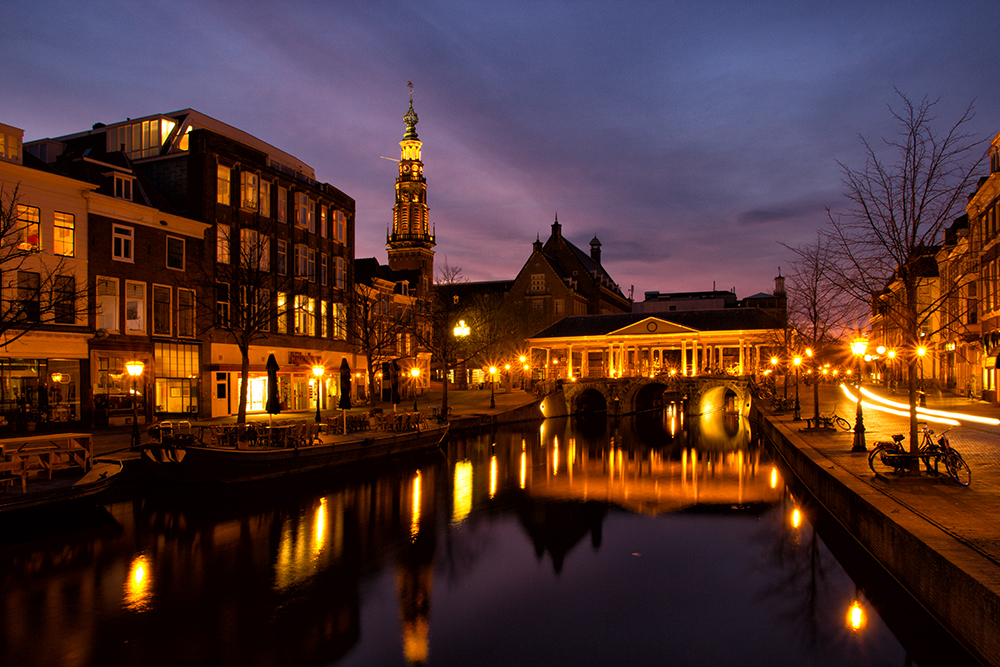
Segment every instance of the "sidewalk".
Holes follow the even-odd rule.
[[[452,419],[477,414],[496,414],[517,408],[532,402],[538,398],[532,394],[515,388],[509,393],[498,390],[494,395],[496,408],[490,409],[490,390],[458,390],[451,386],[448,393],[448,402]],[[95,456],[123,459],[138,458],[138,452],[130,452],[132,426],[124,426],[92,430],[92,439]],[[441,408],[442,391],[438,388],[417,397],[417,409],[429,417],[433,407]],[[274,422],[306,420],[315,421],[315,410],[280,413],[272,418]],[[231,424],[236,422],[235,415],[194,421],[213,424]],[[402,400],[396,407],[397,411],[412,411],[414,403],[412,396]],[[267,422],[270,416],[265,413],[252,413],[247,415],[247,422]],[[372,409],[366,404],[361,404],[352,399],[352,408],[349,413],[362,413]],[[324,424],[328,416],[338,416],[342,414],[340,410],[324,410],[319,413]],[[386,412],[393,412],[393,405],[389,402],[377,402],[376,406]],[[141,443],[147,442],[146,427],[140,423]]]
[[[793,412],[772,414],[768,417],[790,429],[844,472],[888,496],[991,560],[996,565],[1000,565],[1000,427],[964,422],[958,427],[951,427],[948,434],[951,445],[960,452],[972,470],[972,484],[965,489],[947,480],[924,476],[885,480],[875,477],[868,466],[867,454],[852,453],[853,432],[807,430],[805,419],[813,416],[813,387],[800,387],[801,422],[793,422]],[[908,418],[868,409],[863,412],[868,450],[881,440],[891,441],[892,434],[908,433]],[[947,394],[928,392],[927,408],[1000,418],[1000,407]],[[820,411],[824,413],[835,411],[853,425],[855,421],[855,405],[846,398],[837,385],[822,384],[820,388]],[[884,388],[872,387],[873,392],[900,402],[906,402],[905,396],[890,396]],[[948,425],[929,424],[937,434],[947,429]],[[1000,583],[1000,567],[995,575]]]

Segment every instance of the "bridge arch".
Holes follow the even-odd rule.
[[[698,376],[694,377],[645,377],[592,379],[561,383],[556,393],[543,400],[543,411],[548,416],[605,410],[612,415],[630,414],[662,406],[664,396],[674,393],[685,400],[687,415],[699,415],[723,410],[733,414],[748,415],[750,405],[749,378],[733,376]]]
[[[572,414],[606,412],[608,409],[608,400],[606,395],[596,388],[592,387],[584,387],[576,396],[573,402],[572,409]]]

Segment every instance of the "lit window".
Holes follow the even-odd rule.
[[[258,206],[259,188],[259,178],[257,174],[247,171],[241,171],[241,207],[246,209],[257,210]]]
[[[54,228],[53,251],[57,255],[73,257],[75,252],[75,219],[74,215],[60,212],[55,212],[54,217]]]
[[[99,329],[117,332],[119,328],[119,321],[118,310],[119,306],[118,293],[118,282],[117,278],[97,277],[97,325]]]
[[[230,226],[225,224],[217,224],[217,240],[216,247],[218,263],[227,264],[230,262]]]
[[[36,207],[17,204],[17,228],[18,250],[30,252],[38,252],[40,249],[39,241],[40,219],[40,210]]]
[[[264,180],[260,180],[259,201],[259,210],[261,215],[265,217],[271,217],[271,182]]]
[[[288,320],[287,315],[287,294],[283,292],[278,292],[276,301],[277,307],[277,333],[287,333]]]
[[[153,334],[169,336],[171,333],[171,311],[172,291],[170,287],[159,285],[154,285],[152,292],[153,312]]]
[[[223,165],[219,164],[217,168],[217,204],[230,205],[231,189],[231,169]]]
[[[168,236],[166,240],[166,264],[167,268],[179,270],[184,270],[185,266],[185,240],[182,238]]]
[[[328,235],[328,226],[327,207],[321,204],[320,203],[319,209],[320,213],[319,228],[319,233],[322,238],[326,238]]]
[[[294,333],[302,335],[307,333],[308,319],[308,298],[304,295],[296,295],[294,298]]]
[[[321,301],[320,304],[319,322],[318,337],[327,337],[328,333],[328,309],[326,301]]]
[[[277,191],[277,207],[276,216],[278,221],[283,223],[287,221],[287,205],[288,207],[287,196],[288,192],[286,188],[278,186]]]
[[[342,243],[346,243],[346,220],[344,212],[337,209],[333,214],[334,215],[335,229],[335,238]]]
[[[126,281],[126,293],[125,297],[126,317],[126,333],[144,333],[146,329],[145,326],[145,295],[146,287],[145,283]]]
[[[133,197],[132,191],[133,189],[133,181],[132,177],[123,174],[115,173],[114,178],[114,197],[122,199],[132,201]]]
[[[312,248],[307,248],[307,275],[310,282],[316,283],[316,251]]]
[[[340,257],[336,257],[336,273],[335,278],[336,282],[335,286],[339,289],[343,289],[345,285],[344,259]]]
[[[327,254],[323,253],[320,260],[320,281],[322,286],[326,286],[328,283],[328,258]]]
[[[113,225],[112,236],[113,245],[112,252],[113,259],[121,261],[133,262],[134,230],[128,227]]]
[[[296,192],[295,197],[296,206],[295,213],[295,223],[297,226],[304,227],[310,232],[315,232],[315,223],[314,202],[310,199],[306,193]]]

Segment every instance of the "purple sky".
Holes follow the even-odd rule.
[[[859,134],[875,140],[896,131],[885,107],[896,102],[894,86],[913,98],[940,97],[939,117],[950,122],[973,100],[978,111],[971,129],[989,139],[1000,130],[1000,70],[994,65],[1000,7],[996,0],[841,0],[837,2],[724,0],[624,2],[573,0],[346,2],[295,0],[265,4],[218,0],[155,2],[34,0],[5,3],[0,14],[4,37],[0,42],[0,122],[24,128],[26,140],[55,136],[125,119],[191,107],[265,140],[314,166],[318,177],[357,199],[357,255],[385,258],[384,237],[391,215],[396,164],[379,156],[398,157],[409,81],[413,81],[439,266],[446,260],[473,280],[512,278],[526,261],[537,232],[545,240],[556,211],[566,236],[585,251],[595,233],[603,243],[603,264],[624,291],[687,291],[734,287],[740,297],[771,289],[778,265],[787,274],[792,254],[779,245],[811,243],[828,207],[845,209],[837,160],[861,167]]]

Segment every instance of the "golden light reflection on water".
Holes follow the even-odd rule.
[[[558,475],[559,457],[559,444],[558,437],[553,438],[553,447],[552,470],[552,475]]]
[[[491,500],[495,497],[497,486],[497,459],[496,455],[492,455],[490,463],[490,470],[489,493]]]
[[[794,508],[791,513],[790,518],[790,523],[793,528],[798,529],[801,525],[802,521],[802,517],[801,512],[798,508]]]
[[[328,501],[326,497],[321,497],[318,502],[311,516],[303,515],[284,519],[281,526],[281,531],[274,568],[274,588],[280,591],[305,582],[320,570],[320,563],[329,541]],[[342,548],[342,508],[339,500],[336,505],[334,551],[339,552]]]
[[[125,608],[135,611],[145,611],[150,608],[152,593],[152,581],[150,563],[147,557],[141,553],[136,555],[133,559],[127,581],[125,582],[124,601]]]
[[[526,488],[527,464],[527,456],[524,439],[522,442],[522,449],[520,457],[519,485],[522,490]]]
[[[465,460],[456,463],[454,472],[453,493],[453,506],[452,525],[456,525],[462,522],[468,516],[472,509],[473,475],[473,467],[471,461]]]
[[[771,469],[769,485],[772,490],[777,488],[779,480],[779,476],[777,468],[772,465]]]
[[[419,527],[421,516],[422,484],[421,473],[417,469],[412,484],[412,509],[410,533],[411,541],[415,540],[419,533]]]

